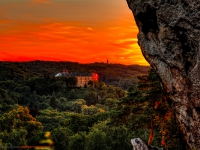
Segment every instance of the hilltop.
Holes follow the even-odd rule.
[[[150,67],[148,66],[130,65],[114,64],[98,63],[82,64],[75,62],[67,62],[39,61],[32,61],[28,62],[0,62],[0,74],[2,75],[0,78],[5,78],[5,80],[11,79],[13,80],[26,79],[30,77],[40,76],[44,76],[50,78],[54,77],[58,72],[62,72],[64,68],[72,72],[76,71],[81,72],[93,72],[98,73],[100,82],[103,82],[109,85],[114,85],[120,87],[125,90],[131,85],[137,83],[137,76],[147,74]]]

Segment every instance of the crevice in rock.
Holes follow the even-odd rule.
[[[185,31],[187,30],[180,27],[176,27],[175,30],[179,32],[176,33],[178,33],[177,37],[178,37],[181,44],[182,52],[183,62],[181,63],[184,63],[184,67],[186,75],[187,74],[189,74],[194,67],[196,63],[195,58],[194,50],[196,49],[196,44],[194,42],[196,41],[192,41],[188,35],[187,31]]]
[[[158,31],[157,19],[156,14],[156,9],[151,6],[152,5],[147,4],[145,5],[144,6],[144,10],[146,11],[138,13],[137,17],[138,21],[140,21],[142,24],[142,32],[146,34],[149,32],[157,33]]]
[[[196,112],[200,115],[200,105],[199,107],[195,107]]]

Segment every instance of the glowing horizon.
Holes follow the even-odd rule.
[[[85,1],[77,0],[27,0],[25,3],[24,0],[18,0],[17,4],[14,0],[8,0],[5,2],[0,2],[0,27],[1,25],[0,34],[0,61],[32,61],[36,60],[47,61],[67,61],[83,63],[104,62],[108,59],[110,63],[116,63],[128,65],[135,64],[148,66],[149,65],[141,54],[141,51],[137,43],[137,36],[138,30],[133,20],[133,16],[127,5],[125,0],[120,2],[103,0],[100,2],[96,0],[89,0]]]

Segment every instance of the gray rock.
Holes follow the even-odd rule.
[[[146,144],[139,138],[133,138],[135,139],[131,139],[131,143],[133,146],[133,150],[148,150],[148,148]]]
[[[131,139],[131,143],[133,146],[133,150],[163,150],[163,148],[158,148],[154,146],[148,145],[148,146],[139,138],[133,138],[135,139]]]
[[[139,29],[138,42],[145,58],[155,70],[158,74],[160,78],[165,91],[171,101],[171,105],[176,117],[177,122],[179,126],[186,144],[186,149],[200,149],[200,77],[200,36],[200,0],[127,0],[128,6],[132,11]]]

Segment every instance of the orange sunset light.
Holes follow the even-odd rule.
[[[117,2],[114,0],[84,0],[86,1],[78,0],[18,0],[17,2],[14,0],[7,0],[3,2],[1,0],[0,3],[0,61],[21,61],[40,60],[63,61],[73,61],[83,63],[104,62],[108,59],[110,63],[119,63],[128,65],[132,64],[149,65],[141,54],[141,51],[137,43],[137,36],[138,30],[133,20],[133,16],[126,3],[126,0],[121,0]]]

